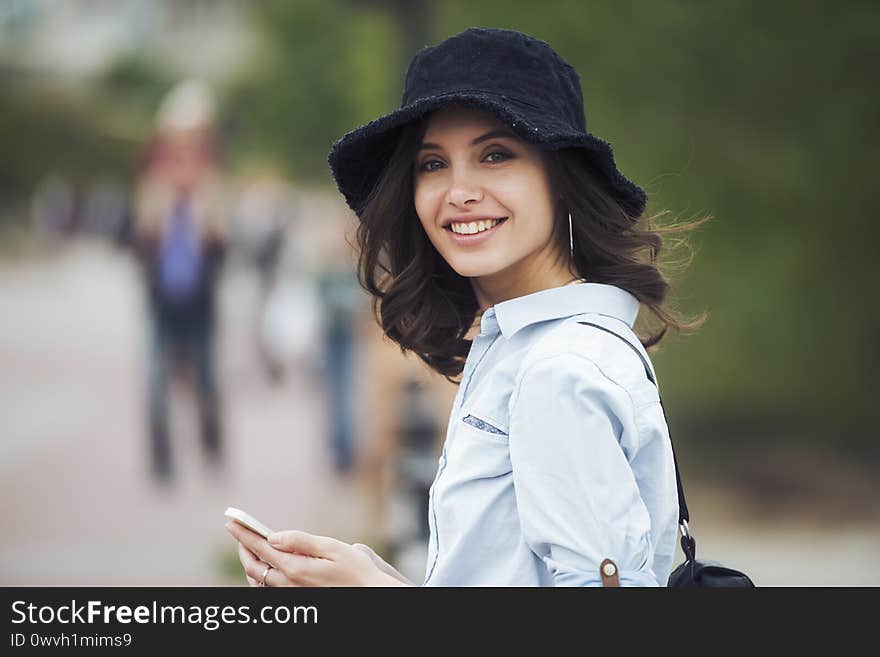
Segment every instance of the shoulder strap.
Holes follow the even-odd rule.
[[[670,435],[670,443],[672,447],[677,483],[679,510],[679,528],[682,536],[681,545],[686,556],[693,560],[695,556],[695,542],[689,531],[688,524],[689,516],[678,466]],[[648,379],[657,386],[656,380],[647,361],[641,352],[627,339],[615,332],[603,326],[589,322],[581,321],[577,323],[595,327],[617,337],[633,350],[642,362]],[[660,402],[665,418],[666,416],[661,397]]]

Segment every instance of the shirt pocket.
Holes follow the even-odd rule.
[[[450,443],[448,456],[450,468],[456,473],[456,479],[460,482],[499,477],[512,471],[509,453],[508,434],[494,422],[474,412],[463,412],[457,421],[454,441]]]
[[[488,422],[472,414],[466,414],[462,419],[463,422],[482,431],[493,435],[494,436],[499,436],[499,440],[507,437],[507,433],[501,429],[496,427]]]

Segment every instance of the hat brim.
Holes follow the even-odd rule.
[[[415,101],[391,113],[347,133],[334,144],[328,156],[328,162],[339,189],[351,209],[360,215],[394,151],[400,132],[406,125],[434,111],[453,105],[474,107],[491,113],[526,141],[546,150],[581,148],[607,179],[610,191],[621,206],[631,217],[636,218],[644,212],[647,199],[645,192],[621,173],[615,164],[611,146],[605,141],[587,132],[576,131],[554,122],[541,113],[538,108],[518,99],[483,92],[463,91],[433,96]]]

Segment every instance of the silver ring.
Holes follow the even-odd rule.
[[[266,585],[266,578],[269,572],[273,567],[270,563],[266,568],[262,575],[260,583],[260,587],[265,587]]]

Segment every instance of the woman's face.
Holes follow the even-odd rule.
[[[508,128],[490,115],[477,110],[455,107],[436,113],[430,117],[414,165],[414,199],[417,215],[432,244],[452,268],[460,275],[478,279],[498,289],[546,275],[556,267],[557,253],[553,238],[554,203],[543,153],[536,147],[520,139]]]

